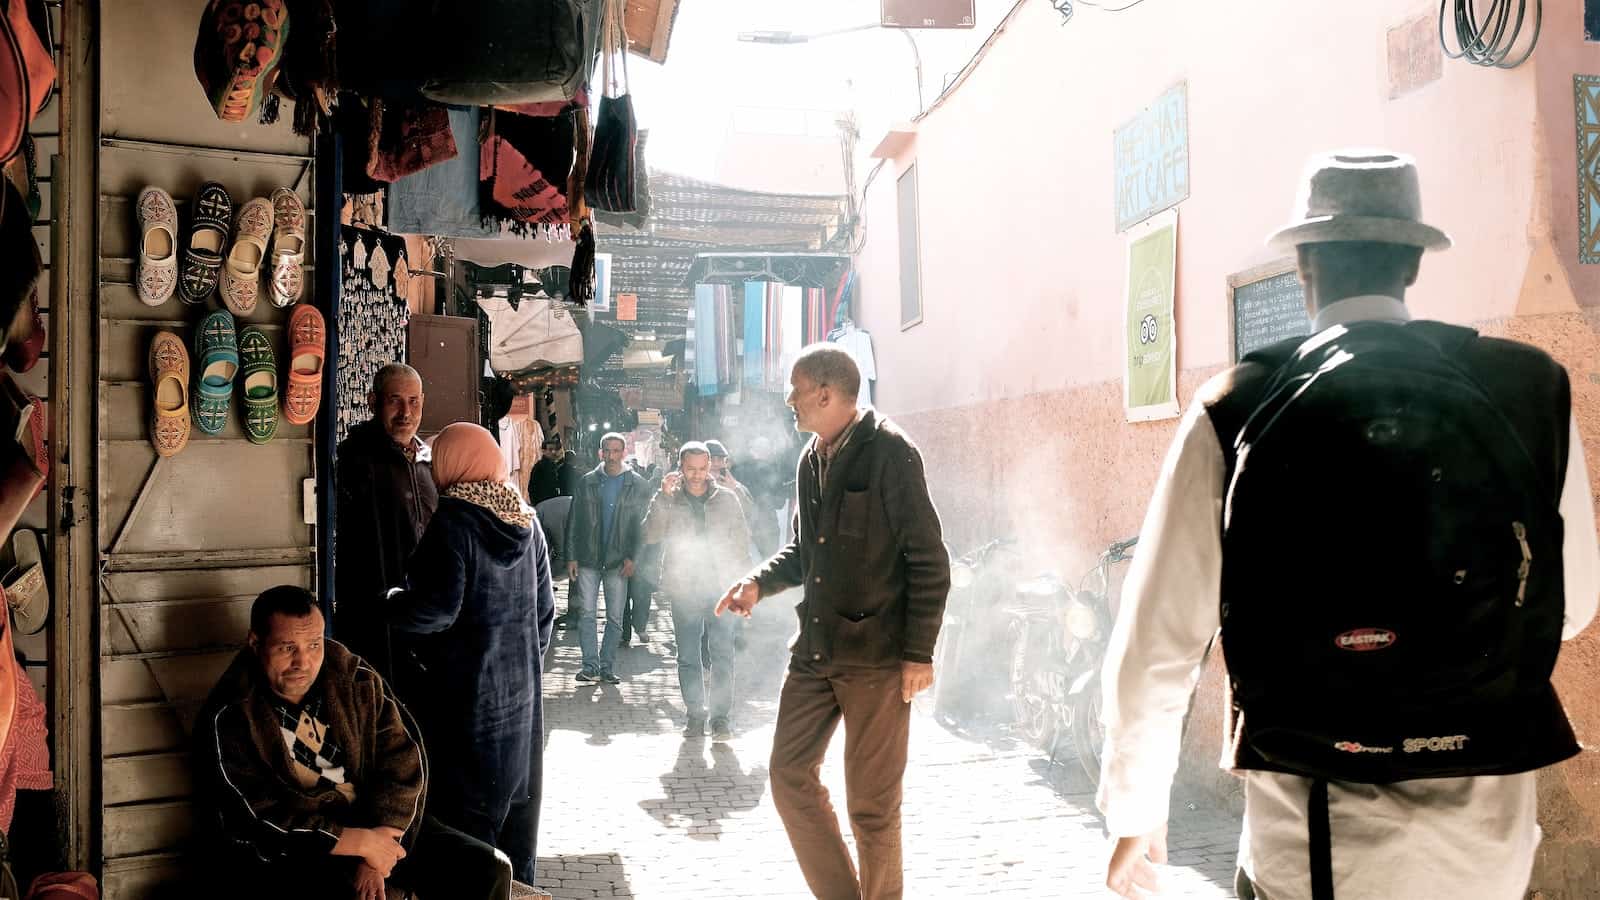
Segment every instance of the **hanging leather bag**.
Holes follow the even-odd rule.
[[[26,0],[0,0],[5,12],[0,17],[0,162],[7,161],[20,152],[29,125],[49,101],[52,93],[56,72],[51,49],[33,24]]]
[[[586,3],[581,0],[476,0],[465,4],[451,0],[435,0],[426,55],[420,65],[423,96],[449,105],[480,106],[572,100],[583,81],[593,55],[593,28],[587,25]]]
[[[591,208],[615,213],[634,213],[637,205],[635,171],[640,162],[637,156],[638,130],[627,82],[627,39],[623,23],[624,0],[604,0],[605,4],[601,27],[603,95],[598,108],[593,146],[589,156],[584,197]]]

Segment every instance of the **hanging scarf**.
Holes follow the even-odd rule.
[[[468,502],[487,510],[506,523],[518,527],[531,528],[533,512],[523,502],[516,488],[509,483],[480,481],[459,483],[444,489],[443,495]]]

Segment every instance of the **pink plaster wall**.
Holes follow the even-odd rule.
[[[1437,16],[1438,3],[1370,0],[1314,4],[1220,0],[1210,3],[1148,3],[1113,16],[1082,7],[1066,28],[1046,2],[1027,3],[966,83],[921,121],[914,145],[880,173],[867,195],[859,319],[875,338],[879,406],[910,429],[924,450],[937,501],[957,550],[1002,533],[1020,536],[1031,567],[1077,576],[1105,544],[1137,531],[1174,423],[1127,424],[1121,408],[1123,240],[1112,224],[1112,132],[1175,82],[1188,81],[1191,197],[1179,206],[1177,301],[1181,405],[1204,378],[1228,364],[1227,275],[1274,260],[1262,240],[1288,217],[1301,165],[1316,150],[1373,143],[1411,152],[1421,166],[1425,215],[1456,238],[1454,250],[1429,256],[1408,301],[1415,313],[1528,340],[1552,352],[1573,374],[1576,410],[1592,467],[1600,471],[1600,267],[1577,264],[1577,163],[1572,74],[1600,74],[1600,45],[1582,42],[1581,0],[1545,0],[1545,32],[1533,61],[1513,71],[1490,71],[1445,59],[1440,79],[1391,100],[1386,33],[1419,16]],[[1547,838],[1534,884],[1547,898],[1591,896],[1600,861],[1600,636],[1599,626],[1565,648],[1557,681],[1588,751],[1541,779],[1541,813]],[[913,161],[919,170],[924,322],[900,330],[894,180]],[[1224,794],[1234,788],[1215,768],[1220,740],[1220,680],[1216,665],[1203,681],[1185,759],[1184,776]]]

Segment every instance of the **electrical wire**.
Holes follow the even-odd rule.
[[[1105,12],[1119,12],[1127,10],[1146,1],[1144,0],[1132,0],[1124,5],[1119,7],[1107,7],[1099,3],[1088,0],[1074,0],[1081,5],[1099,9]],[[1072,0],[1067,0],[1067,6],[1071,5]]]
[[[1441,0],[1439,19],[1440,43],[1444,53],[1452,59],[1463,59],[1475,65],[1508,69],[1517,67],[1531,57],[1542,31],[1542,0],[1532,0],[1531,36],[1524,51],[1513,61],[1507,61],[1521,38],[1525,25],[1530,24],[1528,14],[1529,0],[1516,0],[1516,14],[1514,22],[1511,17],[1513,0],[1487,0],[1487,8],[1480,17],[1475,0]],[[1457,50],[1452,52],[1446,33],[1447,10],[1453,3],[1453,12],[1448,18],[1453,21]]]

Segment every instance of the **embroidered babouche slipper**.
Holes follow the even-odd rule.
[[[284,188],[277,188],[271,196],[274,220],[270,258],[270,299],[274,305],[282,309],[300,301],[303,291],[303,266],[306,235],[306,212],[303,202],[294,192]]]
[[[148,306],[159,306],[170,299],[177,281],[178,221],[176,207],[172,198],[166,191],[156,187],[146,187],[139,194],[136,207],[140,238],[136,278],[139,299]]]
[[[4,594],[14,613],[17,630],[23,634],[34,634],[43,629],[49,617],[50,601],[38,533],[28,529],[18,529],[13,533],[11,543],[15,565],[5,576],[3,582]]]
[[[289,17],[284,0],[211,0],[201,18],[194,54],[195,73],[219,118],[230,123],[244,122],[256,113],[273,88],[289,31]]]
[[[179,290],[180,299],[191,305],[204,303],[217,288],[230,225],[233,217],[233,204],[225,188],[214,182],[206,182],[199,190],[195,199],[189,242],[184,254]]]
[[[246,316],[254,311],[259,295],[261,269],[267,253],[267,243],[272,231],[273,215],[271,202],[264,198],[254,198],[239,209],[233,245],[223,262],[219,290],[223,302],[236,316]]]
[[[246,327],[239,334],[239,346],[245,434],[251,442],[259,444],[267,443],[275,437],[278,426],[278,377],[276,357],[272,342],[265,331],[259,327]]]
[[[194,425],[207,435],[218,435],[226,428],[232,391],[240,359],[233,316],[227,310],[217,310],[201,320],[196,333],[194,359],[197,367],[193,406]]]
[[[151,441],[158,455],[164,457],[175,456],[187,446],[191,430],[189,399],[190,357],[182,339],[171,331],[160,331],[153,340],[149,355],[149,368],[152,385]]]
[[[292,425],[306,425],[314,420],[319,409],[326,349],[326,327],[324,318],[318,309],[308,303],[298,305],[290,316],[288,332],[290,349],[283,406],[284,419]]]

